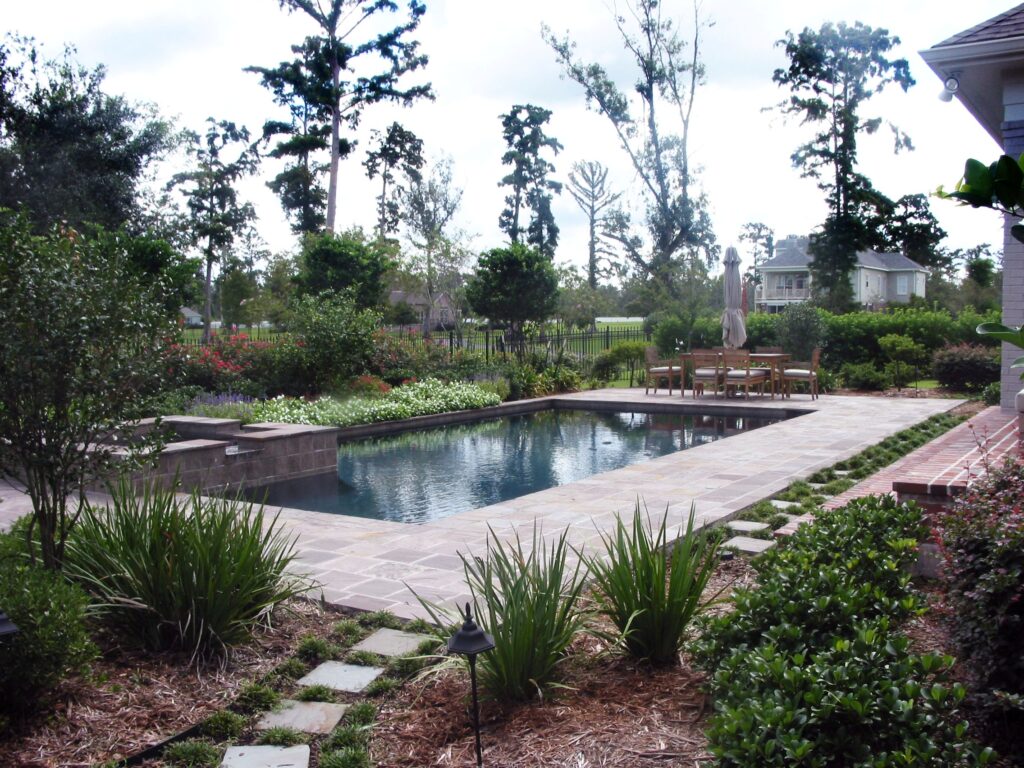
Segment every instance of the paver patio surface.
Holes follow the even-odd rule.
[[[408,619],[426,615],[409,588],[424,598],[453,608],[468,599],[459,553],[484,554],[489,527],[499,537],[510,538],[517,530],[528,539],[535,520],[549,540],[568,527],[570,544],[585,551],[600,545],[600,532],[612,528],[616,514],[629,515],[640,498],[654,517],[667,511],[670,529],[683,525],[693,503],[700,524],[727,520],[740,510],[820,468],[829,466],[927,417],[947,411],[962,401],[945,399],[823,396],[813,402],[807,395],[787,399],[729,400],[670,396],[664,391],[646,396],[642,389],[603,389],[551,398],[580,404],[589,401],[623,406],[698,406],[704,411],[729,413],[738,407],[755,411],[800,411],[803,415],[779,423],[568,484],[424,524],[406,524],[281,508],[279,521],[299,538],[297,570],[307,573],[321,585],[314,594],[337,606],[363,610],[388,610]],[[26,497],[0,483],[0,528],[30,509]]]

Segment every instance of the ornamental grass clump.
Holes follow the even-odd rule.
[[[150,650],[182,650],[198,660],[225,653],[233,645],[248,642],[255,627],[279,604],[308,590],[308,582],[286,572],[294,558],[294,539],[286,536],[275,518],[267,522],[262,508],[234,499],[205,498],[196,493],[181,501],[174,491],[147,484],[138,496],[127,480],[112,489],[112,506],[101,508],[88,503],[68,545],[65,573],[90,593],[105,622]]]
[[[675,542],[670,553],[666,553],[667,539],[667,511],[656,531],[652,529],[649,517],[643,514],[638,501],[630,527],[618,517],[614,534],[602,537],[605,545],[604,557],[599,555],[586,560],[593,578],[599,611],[613,622],[620,632],[625,649],[633,656],[661,665],[677,661],[687,627],[702,607],[701,598],[716,563],[718,540],[694,531],[695,508],[691,506],[685,534]]]
[[[477,662],[481,684],[490,695],[502,701],[528,701],[541,696],[555,681],[558,666],[575,636],[582,630],[585,616],[580,606],[580,597],[584,584],[585,566],[581,558],[571,565],[567,531],[563,531],[552,544],[547,541],[538,527],[534,526],[531,539],[524,545],[517,532],[513,541],[502,542],[490,529],[485,557],[460,554],[473,600],[473,619],[494,638],[495,648],[479,656]],[[437,637],[446,639],[462,622],[461,618],[419,598],[421,603],[441,630]]]

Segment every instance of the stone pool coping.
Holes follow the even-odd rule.
[[[452,607],[468,598],[459,553],[484,554],[489,528],[504,539],[519,530],[528,538],[536,520],[548,541],[568,527],[570,544],[585,552],[600,546],[600,531],[610,530],[617,514],[630,514],[641,497],[653,516],[667,512],[670,529],[683,524],[694,502],[699,523],[705,526],[729,520],[745,507],[786,487],[793,481],[850,456],[900,430],[957,406],[961,400],[843,396],[795,396],[787,401],[756,398],[741,401],[648,394],[641,389],[605,389],[509,404],[488,411],[521,412],[546,407],[637,407],[641,410],[699,410],[775,415],[780,411],[801,411],[800,417],[561,486],[424,524],[407,524],[280,508],[267,508],[269,513],[280,512],[280,524],[298,539],[296,571],[307,573],[320,584],[312,594],[338,607],[361,610],[388,610],[406,619],[425,615],[409,588],[428,600]],[[27,497],[0,483],[0,527],[31,510]],[[442,416],[440,424],[479,418],[479,413]],[[435,426],[439,417],[420,417]]]

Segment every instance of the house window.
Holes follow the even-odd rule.
[[[800,290],[805,289],[805,279],[806,279],[804,275],[797,275],[795,282],[795,287]]]
[[[908,275],[897,275],[897,295],[903,296],[908,294]]]

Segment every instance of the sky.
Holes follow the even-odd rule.
[[[954,186],[968,156],[991,162],[1001,150],[959,103],[938,100],[942,85],[917,52],[1012,7],[1010,2],[939,3],[928,0],[703,0],[699,13],[708,21],[701,43],[708,81],[697,92],[691,131],[690,159],[701,170],[699,182],[707,194],[719,245],[736,245],[746,263],[748,246],[738,240],[743,223],[759,221],[774,229],[777,238],[811,232],[827,215],[823,192],[791,166],[790,153],[809,137],[809,129],[768,110],[787,94],[772,82],[772,72],[787,62],[777,42],[786,32],[841,21],[885,28],[903,41],[893,55],[907,58],[917,85],[905,93],[895,87],[869,101],[863,114],[881,116],[911,135],[916,151],[894,155],[888,131],[860,140],[860,170],[889,198]],[[574,161],[597,160],[609,167],[609,186],[636,198],[637,181],[607,119],[587,109],[579,86],[563,78],[554,54],[540,36],[542,24],[577,41],[580,58],[601,63],[628,93],[635,76],[615,30],[613,0],[425,0],[427,11],[415,35],[431,63],[407,82],[431,82],[437,99],[405,109],[379,104],[368,109],[356,134],[357,149],[341,166],[338,227],[373,227],[375,186],[367,182],[362,164],[372,132],[397,120],[422,138],[428,159],[451,157],[456,184],[465,191],[458,222],[476,252],[501,245],[505,238],[497,226],[505,192],[497,183],[504,174],[500,116],[516,104],[531,103],[553,110],[548,132],[565,147],[554,160],[556,180],[565,182]],[[246,65],[272,66],[290,57],[290,46],[317,30],[303,14],[286,14],[275,0],[48,0],[35,3],[1,0],[4,30],[35,37],[52,56],[71,43],[84,66],[106,65],[106,91],[153,104],[180,127],[201,131],[208,116],[236,121],[258,134],[265,119],[284,117]],[[1002,241],[999,217],[933,198],[931,208],[949,234],[945,245],[955,248]],[[273,252],[294,251],[296,244],[277,200],[264,183],[280,170],[269,160],[241,192],[257,208],[259,233]],[[553,211],[562,233],[555,261],[583,266],[586,260],[586,219],[566,191],[554,200]],[[692,28],[693,6],[688,0],[664,0],[663,7],[685,29]]]

